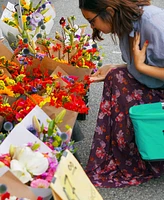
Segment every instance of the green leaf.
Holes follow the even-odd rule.
[[[55,125],[55,121],[53,120],[49,122],[48,129],[48,136],[52,136],[54,129]]]
[[[66,109],[63,109],[55,118],[55,122],[56,124],[61,123],[66,113]]]

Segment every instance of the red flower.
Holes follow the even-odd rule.
[[[52,46],[53,51],[57,51],[61,49],[61,44],[58,44],[57,42],[56,46]]]
[[[62,27],[64,27],[66,24],[66,19],[63,17],[62,17],[59,22]]]
[[[38,200],[43,200],[43,198],[39,196],[37,199]]]
[[[1,195],[1,200],[5,200],[10,198],[10,193],[6,192],[6,193]]]
[[[20,82],[19,81],[16,85],[10,86],[12,87],[12,91],[15,93],[24,94],[25,91]]]
[[[0,115],[4,117],[5,119],[6,120],[12,122],[15,118],[15,112],[16,114],[15,109],[14,111],[11,107],[7,106],[3,106],[1,103],[0,106]]]

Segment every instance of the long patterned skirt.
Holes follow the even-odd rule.
[[[86,170],[87,175],[95,186],[109,188],[122,187],[140,184],[152,178],[158,177],[164,172],[164,162],[159,161],[157,162],[150,162],[142,160],[135,143],[134,131],[132,123],[129,117],[129,108],[134,105],[164,101],[164,89],[152,89],[148,88],[137,81],[129,74],[126,68],[118,68],[109,72],[104,81],[104,89],[97,120],[97,124],[94,136],[90,154]]]

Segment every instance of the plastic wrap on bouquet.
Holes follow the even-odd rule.
[[[34,143],[36,142],[40,144],[40,152],[51,152],[51,149],[35,136],[30,132],[27,129],[23,124],[17,124],[14,128],[5,139],[3,142],[0,146],[0,153],[3,154],[7,153],[9,152],[9,148],[11,144],[17,146],[25,144],[29,144],[27,143],[32,142]]]
[[[12,20],[13,17],[12,16],[13,12],[16,12],[15,7],[15,5],[9,2],[8,1],[7,5],[2,14],[0,22],[0,26],[2,31],[3,36],[8,40],[9,44],[12,44],[10,43],[15,41],[9,41],[12,39],[16,40],[16,36],[20,33],[18,29],[18,28],[13,27],[9,25],[3,21],[6,17],[7,18],[11,20]],[[54,24],[54,18],[56,17],[56,13],[54,8],[48,3],[46,6],[47,10],[48,10],[44,15],[45,18],[49,16],[51,16],[51,19],[45,23],[44,22],[45,28],[46,29],[44,29],[47,35],[50,34],[52,28]],[[35,31],[35,30],[28,32],[31,34],[29,35],[34,35]],[[19,18],[22,22],[23,21],[22,17],[22,13],[21,12]],[[36,37],[33,38],[36,40]],[[22,29],[21,25],[20,26]],[[9,37],[11,37],[12,35],[12,38]],[[15,35],[15,39],[14,37]],[[10,36],[9,35],[10,33]]]
[[[2,31],[3,37],[4,35],[7,39],[9,31],[11,33],[15,36],[19,34],[19,33],[18,29],[8,25],[8,24],[3,21],[6,17],[7,18],[12,19],[12,15],[14,11],[15,12],[14,4],[13,4],[9,2],[8,1],[7,5],[2,14],[0,22],[0,26]]]
[[[4,39],[1,28],[0,29],[0,40],[3,40]]]

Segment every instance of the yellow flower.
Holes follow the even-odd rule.
[[[85,65],[85,61],[83,57],[81,60],[82,62],[83,67]]]
[[[51,17],[52,16],[46,16],[44,19],[44,21],[45,23],[49,21],[50,21]]]
[[[9,18],[6,17],[2,20],[6,23],[8,23],[9,19]]]
[[[0,89],[0,95],[7,95],[13,97],[14,95],[13,90],[12,92],[9,88],[5,87],[4,89]]]
[[[22,15],[22,20],[24,24],[27,20],[26,21],[27,16],[26,15]]]
[[[46,92],[47,94],[51,94],[52,90],[52,89],[53,88],[48,85],[46,88]]]
[[[54,79],[58,79],[59,78],[58,75],[54,74],[52,78]]]
[[[25,1],[27,0],[20,0],[20,2],[21,6],[27,10],[31,9],[30,8],[30,1],[29,0]]]
[[[67,61],[62,59],[61,60],[56,57],[52,60],[54,60],[60,63],[67,63]]]
[[[4,89],[5,88],[5,84],[3,80],[0,80],[0,89]]]
[[[20,4],[22,5],[26,4],[26,1],[24,0],[20,0]]]
[[[17,82],[21,82],[22,80],[26,75],[25,74],[21,74],[17,76],[16,79]]]
[[[63,96],[62,99],[62,100],[64,103],[69,102],[71,101],[71,97],[67,96]]]
[[[57,100],[57,98],[56,97],[52,97],[52,99],[55,103]]]
[[[0,58],[0,62],[4,62],[6,59],[6,57],[5,56],[1,56]]]
[[[30,4],[26,4],[21,7],[25,8],[26,10],[30,10]]]
[[[16,98],[20,97],[20,93],[15,93],[14,97]]]
[[[2,106],[5,107],[10,107],[10,104],[8,103],[3,103]]]
[[[39,107],[41,107],[42,108],[45,104],[50,102],[50,97],[46,97],[41,103],[40,101]]]
[[[91,58],[90,54],[89,53],[85,53],[86,60],[88,60],[88,62]]]
[[[9,85],[15,85],[15,81],[14,80],[9,78],[8,76],[6,79],[5,77],[5,80],[8,86]]]

